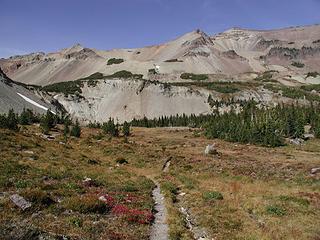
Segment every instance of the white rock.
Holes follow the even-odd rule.
[[[210,155],[217,154],[217,151],[214,144],[210,145],[207,145],[207,146],[204,153],[207,155]]]
[[[21,196],[17,194],[15,194],[10,196],[10,200],[17,206],[21,209],[24,210],[32,206],[31,203],[26,200]]]
[[[320,172],[320,167],[316,168],[312,168],[310,172],[312,173],[310,174],[316,174]]]

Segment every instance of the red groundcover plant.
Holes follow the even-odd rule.
[[[154,219],[154,217],[151,211],[149,210],[130,209],[130,208],[125,205],[121,204],[115,204],[115,199],[111,196],[107,194],[103,194],[105,195],[100,195],[99,200],[100,200],[106,203],[111,209],[111,213],[117,215],[123,215],[130,222],[142,224],[150,224]],[[130,202],[127,197],[125,202]],[[129,198],[130,201],[134,200],[134,198]]]

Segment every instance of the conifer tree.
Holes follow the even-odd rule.
[[[123,131],[124,136],[128,137],[130,134],[130,126],[128,122],[126,120],[123,125],[122,131]]]
[[[70,135],[75,137],[79,138],[81,134],[81,128],[79,123],[77,119],[76,122],[74,126],[72,126],[72,128],[70,132]]]

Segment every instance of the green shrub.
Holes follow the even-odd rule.
[[[76,227],[81,228],[83,224],[82,218],[81,220],[79,217],[71,217],[69,220],[70,223]]]
[[[119,135],[119,129],[118,124],[115,124],[113,119],[109,118],[109,121],[105,123],[103,123],[102,128],[105,134],[108,134],[114,137],[118,137]]]
[[[310,91],[309,92],[313,90],[320,92],[320,84],[312,84],[314,85],[309,85],[301,86],[301,90],[302,89],[306,91]]]
[[[207,201],[214,200],[223,200],[223,195],[219,192],[215,191],[211,191],[209,192],[205,192],[203,195],[203,199]]]
[[[266,212],[269,214],[279,216],[283,216],[287,214],[285,213],[287,213],[285,209],[279,206],[275,205],[270,205],[266,207]]]
[[[176,59],[168,59],[170,60],[165,60],[165,62],[184,62],[182,60]]]
[[[71,94],[82,93],[81,87],[82,89],[83,85],[83,82],[80,80],[75,80],[77,81],[72,81],[55,83],[53,84],[42,87],[42,90],[49,92],[52,92],[63,93],[66,95]]]
[[[120,71],[119,71],[111,75],[107,76],[107,78],[122,78],[129,79],[127,78],[142,79],[143,77],[143,75],[141,74],[134,74],[128,71],[124,70]]]
[[[310,204],[310,202],[306,199],[301,198],[293,196],[282,195],[278,198],[282,201],[289,202],[293,202],[303,206],[309,206]]]
[[[70,135],[75,137],[79,138],[81,134],[81,128],[79,123],[77,119],[76,122],[74,126],[72,126],[72,128],[70,132]]]
[[[10,109],[8,113],[8,115],[0,115],[0,128],[5,128],[11,130],[17,131],[19,130],[18,123],[19,120],[17,119],[19,118],[17,114],[15,114],[13,109]]]
[[[307,78],[311,77],[315,78],[320,75],[318,72],[308,72],[307,76],[305,77]]]
[[[120,64],[124,62],[124,59],[111,58],[111,60],[110,58],[107,62],[107,65]]]
[[[211,83],[208,85],[208,89],[216,91],[221,93],[230,94],[240,91],[240,89],[235,86],[232,85],[228,83]]]
[[[209,77],[205,74],[198,74],[188,73],[184,73],[182,74],[181,74],[180,78],[183,79],[188,79],[192,80],[199,81],[207,80],[208,78]]]
[[[298,68],[302,68],[306,65],[300,62],[293,62],[291,65]]]
[[[122,131],[123,131],[124,136],[128,137],[130,134],[130,125],[126,120],[123,125]]]
[[[168,197],[174,202],[178,201],[177,200],[176,196],[178,193],[178,188],[171,182],[165,182],[161,184],[161,188]]]
[[[23,109],[23,110],[19,117],[19,123],[22,125],[29,125],[33,123],[34,121],[35,123],[35,117],[32,111],[33,110],[27,109]]]
[[[43,133],[48,134],[51,128],[53,128],[56,124],[56,119],[54,114],[48,109],[46,113],[46,115],[43,115],[40,122],[40,125],[42,129]]]
[[[156,74],[157,73],[155,69],[149,69],[148,72],[150,74]]]
[[[128,192],[137,192],[139,190],[137,186],[134,182],[130,181],[128,181],[124,183],[123,186],[123,191]]]

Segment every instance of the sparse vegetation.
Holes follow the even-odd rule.
[[[211,192],[205,192],[203,195],[203,199],[207,201],[214,200],[223,200],[223,195],[219,192],[213,191],[209,191]]]
[[[170,60],[165,60],[165,62],[184,62],[182,60],[176,59],[168,59]]]
[[[70,133],[70,135],[75,137],[79,138],[81,134],[81,128],[79,123],[77,119],[76,122],[74,126],[72,126]]]
[[[77,94],[75,93],[81,94],[82,92],[81,88],[83,87],[83,81],[79,80],[75,80],[77,81],[72,81],[56,83],[42,87],[42,90],[49,92],[53,92],[64,93],[65,95],[72,94]]]
[[[111,75],[107,76],[107,78],[121,78],[128,79],[126,78],[142,79],[143,75],[141,74],[134,74],[128,71],[124,70],[120,71],[119,71]]]
[[[200,74],[186,73],[182,73],[180,77],[182,79],[188,79],[196,81],[203,81],[208,79],[208,76],[205,74]]]
[[[268,205],[266,209],[267,213],[278,216],[282,216],[286,215],[286,210],[279,206],[271,205],[269,207]]]
[[[308,78],[310,77],[317,78],[315,77],[320,76],[320,74],[317,72],[308,72],[307,76],[305,77]]]
[[[150,74],[157,74],[156,70],[154,69],[149,69],[148,72]]]
[[[112,58],[107,61],[107,65],[120,64],[124,62],[124,59],[118,58],[120,59],[116,58]]]
[[[300,62],[293,62],[291,65],[298,68],[302,68],[306,65]]]

